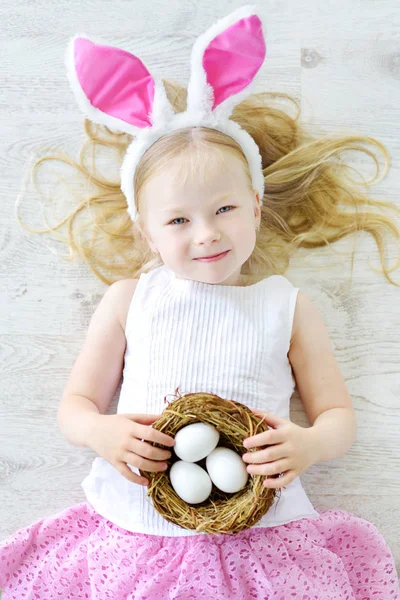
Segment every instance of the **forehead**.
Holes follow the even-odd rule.
[[[149,200],[156,201],[161,196],[163,206],[171,202],[175,205],[184,201],[191,196],[204,195],[216,195],[240,188],[251,189],[251,182],[241,159],[232,152],[211,148],[187,152],[172,160],[151,177],[145,185],[143,191]]]

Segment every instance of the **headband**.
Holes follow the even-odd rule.
[[[125,50],[94,41],[85,35],[76,35],[69,41],[65,57],[68,79],[79,107],[91,121],[135,136],[128,147],[120,170],[122,190],[127,200],[128,212],[133,222],[137,219],[134,194],[134,173],[141,158],[148,148],[162,136],[172,131],[190,126],[205,126],[227,134],[240,145],[248,162],[254,190],[259,194],[261,205],[264,193],[264,180],[261,157],[258,146],[251,136],[234,121],[229,118],[235,106],[253,91],[253,81],[264,61],[266,49],[261,20],[255,13],[254,6],[246,5],[219,20],[197,39],[192,49],[190,77],[187,90],[187,107],[184,112],[175,113],[168,99],[161,78],[151,75],[141,60]]]

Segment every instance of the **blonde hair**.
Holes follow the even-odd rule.
[[[297,101],[288,95],[264,92],[251,95],[235,107],[232,116],[254,139],[260,150],[265,181],[265,189],[261,211],[261,223],[253,253],[242,267],[242,272],[255,280],[275,273],[283,274],[288,267],[291,256],[299,248],[315,248],[329,245],[345,236],[362,231],[370,232],[377,245],[384,274],[389,283],[400,286],[390,278],[389,273],[398,267],[400,260],[389,270],[384,262],[384,236],[391,231],[399,240],[399,230],[392,219],[380,213],[360,210],[363,205],[400,211],[394,203],[370,199],[358,183],[349,177],[350,167],[339,156],[341,152],[352,150],[366,153],[375,161],[377,175],[364,185],[371,185],[383,178],[388,171],[390,158],[385,146],[377,140],[368,136],[331,134],[315,139],[306,133],[299,123],[300,109]],[[70,213],[57,224],[40,231],[27,226],[17,217],[22,226],[35,233],[52,233],[69,247],[70,255],[65,260],[83,259],[100,280],[108,284],[120,279],[134,278],[163,264],[159,255],[154,256],[141,231],[142,219],[133,224],[127,212],[127,204],[118,179],[114,181],[98,172],[95,166],[94,156],[97,149],[104,147],[118,153],[118,168],[133,136],[112,132],[106,126],[96,125],[85,118],[84,127],[87,137],[81,149],[78,162],[59,150],[41,157],[31,166],[30,175],[36,190],[35,174],[41,164],[50,161],[59,161],[72,166],[76,174],[80,173],[95,189],[91,192],[78,191],[76,205]],[[162,137],[145,153],[135,173],[135,197],[140,204],[140,191],[151,176],[168,163],[197,146],[232,152],[241,159],[250,179],[247,162],[241,149],[233,139],[216,130],[198,127],[179,130]],[[184,111],[186,104],[186,89],[173,82],[164,80],[167,95],[176,112]],[[297,115],[293,118],[282,109],[273,106],[273,99],[287,99],[297,107]],[[385,170],[378,180],[379,164],[374,152],[362,145],[370,144],[382,152],[385,159]],[[196,168],[208,155],[202,151],[196,158]],[[89,168],[85,162],[88,149],[92,154],[92,164]],[[57,232],[65,224],[68,236],[62,236]],[[350,211],[339,210],[341,205],[355,209]]]

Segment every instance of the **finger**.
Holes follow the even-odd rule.
[[[263,485],[268,488],[275,488],[275,489],[287,486],[294,480],[297,475],[293,470],[288,470],[282,477],[274,479],[268,478],[263,481]]]
[[[119,413],[121,414],[125,417],[138,423],[146,424],[151,423],[158,419],[161,415],[159,414],[155,414],[139,413],[135,414]]]
[[[270,429],[270,430],[254,435],[243,440],[243,446],[246,448],[251,448],[260,446],[265,445],[272,445],[280,443],[287,440],[285,439],[286,434],[281,430]]]
[[[287,458],[273,462],[260,464],[251,464],[246,467],[247,472],[251,474],[264,475],[270,476],[284,472],[290,468],[290,462]]]
[[[271,427],[278,428],[288,423],[288,420],[282,418],[275,414],[266,411],[262,411],[258,409],[252,409],[254,408],[250,409],[256,414],[260,416],[263,416],[263,420],[268,423]]]
[[[243,461],[247,463],[266,463],[286,458],[289,456],[286,444],[277,444],[266,449],[257,451],[245,453],[242,457]]]
[[[127,463],[131,465],[144,471],[149,471],[153,472],[164,471],[170,466],[165,462],[154,461],[143,457],[131,452],[125,452],[122,456],[122,460]]]
[[[126,449],[136,454],[153,460],[166,460],[172,457],[172,452],[169,450],[160,448],[153,446],[145,441],[134,438],[130,441],[129,448]]]
[[[126,464],[121,462],[117,467],[119,472],[127,479],[133,483],[136,483],[140,485],[148,485],[149,482],[146,478],[136,474],[132,472],[130,468]]]
[[[133,437],[138,439],[151,441],[157,443],[168,446],[175,446],[175,439],[172,437],[166,434],[146,425],[139,424],[136,420],[135,422],[137,426]]]

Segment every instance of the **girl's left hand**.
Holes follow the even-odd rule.
[[[247,448],[269,445],[271,447],[243,454],[242,459],[249,464],[247,468],[248,473],[256,475],[267,475],[262,485],[272,488],[284,487],[293,481],[298,475],[306,470],[314,463],[310,428],[304,428],[276,415],[255,409],[250,409],[256,414],[264,417],[265,421],[272,429],[244,439],[243,445]],[[283,473],[278,479],[267,478],[273,475]]]

